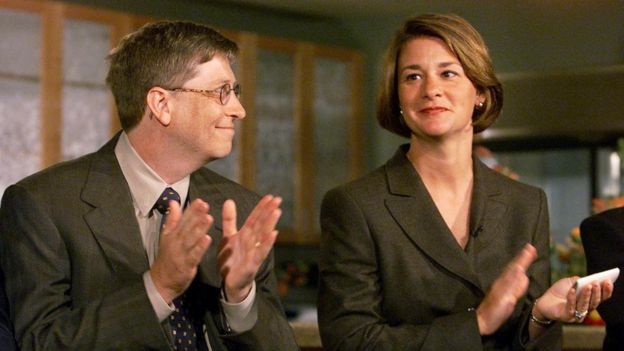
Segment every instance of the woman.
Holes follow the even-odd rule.
[[[561,338],[560,324],[552,321],[581,322],[588,311],[610,296],[613,285],[593,283],[576,296],[573,284],[576,278],[565,278],[549,288],[549,229],[546,197],[543,191],[507,178],[489,169],[472,156],[473,135],[484,130],[494,122],[502,108],[502,88],[495,75],[484,41],[469,23],[456,15],[422,15],[407,20],[388,49],[385,64],[385,74],[378,107],[378,119],[382,127],[409,139],[385,165],[361,179],[330,191],[324,198],[321,214],[322,234],[320,263],[319,322],[323,345],[330,350],[398,350],[557,349]]]

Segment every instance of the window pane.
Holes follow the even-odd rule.
[[[351,113],[350,76],[349,78],[348,64],[342,61],[326,59],[317,59],[315,63],[314,112],[314,145],[316,173],[315,180],[315,214],[314,218],[318,218],[321,200],[324,194],[332,188],[347,181],[349,177],[349,117]],[[319,221],[315,220],[315,233],[320,232]]]
[[[110,40],[109,27],[103,24],[85,21],[75,20],[65,20],[63,31],[63,77],[66,82],[77,83],[75,82],[90,83],[100,85],[104,85],[106,76],[108,69],[108,64],[106,57],[110,49]]]
[[[31,79],[39,76],[39,65],[41,57],[40,34],[41,36],[41,21],[38,15],[25,12],[4,9],[0,9],[0,31],[1,35],[0,46],[0,72],[4,75],[8,74],[22,76],[29,76]]]
[[[256,154],[257,160],[256,189],[261,194],[271,193],[283,197],[283,203],[281,207],[283,211],[279,227],[293,228],[294,220],[293,212],[294,202],[294,183],[295,155],[294,141],[295,129],[293,117],[294,105],[293,90],[293,83],[294,65],[292,56],[260,49],[258,53],[257,70],[256,107],[257,115],[257,143]]]
[[[71,159],[96,150],[109,139],[111,127],[110,115],[111,117],[109,94],[105,85],[105,78],[108,66],[105,59],[109,49],[109,26],[91,22],[72,20],[66,20],[64,24],[63,55],[63,96],[62,109],[63,113],[62,140],[62,159]]]
[[[0,131],[0,162],[2,169],[0,176],[0,192],[4,192],[7,186],[40,169],[41,137],[39,83],[35,82],[0,78],[0,123],[2,127]]]
[[[548,200],[551,232],[554,240],[562,243],[569,235],[571,230],[579,225],[582,220],[590,214],[591,205],[590,154],[589,149],[573,149],[571,150],[552,150],[536,152],[514,152],[496,153],[499,162],[506,166],[519,175],[519,181],[542,188],[546,193]]]
[[[38,15],[24,12],[0,9],[0,123],[2,127],[0,131],[0,163],[2,167],[0,174],[0,192],[4,192],[7,186],[40,169],[41,137],[39,63],[41,55],[40,37],[41,29],[41,22]]]
[[[63,93],[63,101],[62,156],[63,160],[72,159],[91,152],[95,151],[107,141],[110,136],[111,125],[110,124],[110,105],[109,94],[105,87],[89,87],[71,86],[65,85]]]

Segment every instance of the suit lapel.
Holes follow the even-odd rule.
[[[150,268],[140,235],[140,231],[135,216],[130,191],[114,154],[114,150],[119,134],[97,152],[94,156],[81,199],[95,208],[85,215],[85,219],[115,272],[122,280],[130,276],[140,275]]]
[[[207,202],[210,207],[209,211],[214,220],[213,227],[208,231],[212,239],[212,243],[206,253],[199,267],[200,273],[200,278],[203,283],[216,287],[220,287],[222,279],[218,270],[217,259],[218,248],[222,237],[222,217],[221,213],[223,204],[226,199],[225,195],[218,189],[220,188],[216,177],[211,177],[210,171],[204,169],[200,169],[191,175],[191,179],[189,193],[189,201],[199,198]]]
[[[480,248],[484,248],[491,244],[496,243],[500,240],[501,235],[499,228],[502,219],[508,208],[508,196],[503,187],[500,176],[476,159],[474,165],[474,182],[470,223],[471,227],[471,233],[477,233],[476,237]]]
[[[118,139],[118,134],[97,152],[94,156],[82,195],[82,200],[94,207],[92,211],[88,212],[85,216],[86,221],[109,261],[113,270],[124,279],[129,276],[141,275],[149,268],[149,264],[135,216],[130,190],[115,156],[114,149]],[[209,233],[213,241],[206,254],[199,268],[200,272],[200,278],[205,283],[215,287],[221,287],[221,276],[218,271],[217,260],[217,252],[222,236],[222,228],[221,209],[226,197],[219,189],[218,178],[209,171],[204,169],[192,173],[189,191],[189,201],[199,197],[210,204],[210,213],[214,219],[214,224]],[[244,219],[239,218],[239,223]]]
[[[517,252],[509,252],[509,236],[516,232],[511,228],[505,227],[500,223],[504,223],[511,199],[509,193],[506,189],[503,176],[490,169],[479,161],[475,159],[474,168],[475,179],[473,193],[471,219],[471,230],[479,233],[474,238],[473,248],[475,255],[475,269],[479,271],[479,276],[482,286],[487,287],[498,277],[504,268]],[[495,257],[498,264],[491,264]]]
[[[467,255],[458,244],[443,219],[416,171],[405,156],[405,151],[401,148],[386,165],[386,172],[391,196],[384,203],[394,219],[401,227],[410,240],[428,256],[450,272],[471,283],[476,287],[482,290],[480,282]]]

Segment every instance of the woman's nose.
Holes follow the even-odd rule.
[[[428,98],[432,98],[436,96],[440,96],[441,94],[441,88],[439,83],[437,79],[431,77],[427,77],[424,79],[423,86],[423,96]]]

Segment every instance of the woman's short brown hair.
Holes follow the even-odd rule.
[[[460,62],[466,75],[474,85],[479,93],[485,97],[484,106],[474,110],[472,118],[474,133],[478,133],[489,127],[497,118],[502,108],[503,100],[503,92],[501,84],[495,75],[491,59],[486,46],[480,34],[465,19],[453,14],[424,14],[407,19],[386,50],[381,88],[378,98],[377,119],[382,127],[392,132],[405,137],[410,137],[412,132],[402,119],[397,89],[397,61],[403,47],[410,40],[419,37],[432,37],[442,39]]]
[[[235,57],[239,49],[236,44],[211,28],[197,23],[178,21],[163,21],[146,25],[137,31],[126,36],[114,50],[109,54],[110,66],[106,81],[114,97],[122,128],[127,131],[131,129],[139,123],[145,111],[147,92],[154,87],[172,88],[180,86],[195,75],[197,65],[211,60],[216,53],[223,53],[231,62]]]

